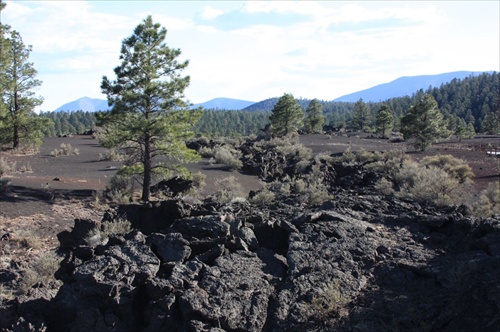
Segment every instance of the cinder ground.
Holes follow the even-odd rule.
[[[8,151],[0,152],[0,157],[16,164],[18,169],[25,164],[33,172],[7,174],[11,181],[11,191],[6,195],[0,195],[0,236],[7,233],[19,236],[32,235],[40,238],[39,244],[41,250],[57,246],[56,234],[72,227],[75,218],[90,218],[99,220],[105,208],[95,204],[94,191],[104,189],[109,180],[115,173],[121,162],[100,161],[100,155],[107,151],[99,145],[97,140],[89,136],[77,136],[69,138],[49,138],[45,139],[40,151],[33,155],[14,155]],[[487,151],[500,147],[500,136],[478,136],[471,140],[458,141],[451,140],[433,145],[427,152],[417,152],[405,142],[392,143],[388,140],[357,135],[353,133],[336,136],[324,135],[305,135],[300,137],[301,143],[312,149],[314,153],[325,152],[331,154],[340,154],[349,147],[353,150],[379,151],[391,149],[405,149],[413,158],[418,159],[428,155],[449,154],[464,160],[471,166],[475,175],[474,182],[474,190],[484,189],[491,183],[500,180],[500,157],[488,156]],[[209,194],[214,192],[216,179],[233,175],[242,185],[246,191],[261,188],[263,184],[257,177],[236,172],[230,172],[222,169],[216,165],[210,165],[206,159],[187,166],[191,172],[203,172],[206,176],[206,185],[201,194]],[[50,152],[59,147],[63,142],[79,149],[79,155],[56,157],[51,157]]]

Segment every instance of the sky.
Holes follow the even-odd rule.
[[[189,67],[182,73],[191,77],[191,84],[185,91],[186,98],[193,103],[202,103],[218,97],[224,97],[256,102],[289,93],[298,98],[329,100],[391,81],[403,76],[431,75],[456,71],[500,71],[500,1],[356,1],[119,1],[51,1],[3,0],[7,5],[0,19],[20,33],[25,44],[33,46],[30,58],[43,84],[36,93],[44,97],[44,102],[36,111],[52,111],[64,104],[83,97],[106,99],[100,88],[102,77],[115,78],[113,70],[119,63],[121,44],[148,15],[168,30],[166,41],[169,47],[181,49],[180,61],[189,60]]]

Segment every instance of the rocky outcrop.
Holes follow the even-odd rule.
[[[53,300],[44,301],[45,308],[34,324],[44,323],[49,331],[354,331],[422,330],[455,331],[493,331],[497,329],[500,295],[498,280],[500,273],[500,219],[474,220],[464,215],[465,210],[458,208],[441,211],[423,208],[413,203],[376,196],[359,196],[345,195],[311,211],[280,204],[255,211],[245,204],[225,206],[218,215],[199,207],[197,216],[180,216],[161,232],[144,233],[136,229],[123,237],[112,237],[91,248],[76,237],[79,229],[89,228],[92,224],[77,220],[71,236],[60,236],[67,255],[57,276],[65,282]],[[27,304],[18,303],[19,312],[26,312]]]
[[[232,331],[498,331],[500,306],[500,215],[486,220],[469,218],[466,207],[437,208],[374,193],[373,185],[377,177],[356,164],[331,163],[312,161],[305,169],[314,168],[329,185],[334,198],[316,207],[307,207],[291,197],[281,197],[258,207],[247,203],[219,204],[209,201],[191,206],[180,199],[120,206],[108,213],[100,223],[87,220],[76,220],[74,230],[58,234],[60,252],[65,256],[56,275],[63,283],[55,296],[15,300],[0,307],[1,327],[9,331],[41,329],[46,327],[48,331]],[[119,219],[129,219],[133,230],[125,235],[99,233],[106,224]],[[283,164],[268,174],[273,179],[281,179],[293,168],[282,168]]]

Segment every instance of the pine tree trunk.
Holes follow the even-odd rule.
[[[19,129],[19,125],[17,119],[19,115],[19,110],[18,95],[16,92],[14,95],[14,110],[12,116],[13,114],[13,149],[17,149],[18,148],[20,144]]]
[[[145,202],[149,201],[150,196],[151,176],[152,167],[151,158],[151,150],[150,141],[148,135],[147,135],[145,140],[144,153],[144,158],[143,162],[144,168],[144,172],[143,185],[142,196],[141,201]]]

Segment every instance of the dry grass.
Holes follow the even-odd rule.
[[[18,291],[23,294],[27,294],[31,288],[37,285],[49,286],[52,285],[59,285],[60,281],[56,280],[54,276],[55,273],[59,267],[60,262],[62,258],[52,251],[49,251],[44,253],[36,260],[30,264],[30,266],[24,268],[22,272],[22,278],[19,284]]]
[[[78,148],[74,148],[69,144],[61,143],[60,147],[55,149],[54,150],[50,152],[50,156],[55,157],[64,156],[79,155],[80,153],[79,149]]]
[[[216,201],[220,203],[228,203],[233,201],[242,199],[243,196],[244,198],[243,189],[241,185],[234,176],[230,176],[223,178],[219,178],[215,181],[215,185],[217,189],[216,193],[213,196]]]

